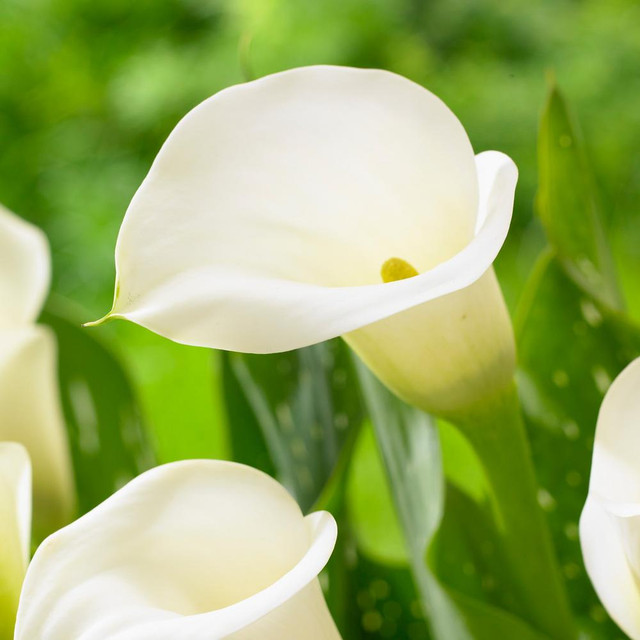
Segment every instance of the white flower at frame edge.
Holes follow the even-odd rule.
[[[23,446],[16,443],[0,442],[0,640],[8,640],[13,638],[13,628],[19,596],[29,557],[31,534],[31,471],[29,457]]]
[[[341,639],[326,605],[317,576],[329,559],[336,540],[336,524],[330,513],[320,512],[304,517],[294,499],[276,481],[260,471],[236,463],[207,460],[192,460],[160,466],[139,476],[90,513],[48,538],[38,549],[28,569],[20,601],[15,640],[104,640],[216,640],[223,637],[239,640],[337,640]]]
[[[612,618],[634,640],[640,640],[640,359],[636,359],[618,376],[609,389],[602,403],[597,424],[588,497],[580,519],[580,538],[585,565],[598,596]]]
[[[32,459],[35,508],[37,522],[47,533],[65,524],[71,519],[75,506],[75,495],[70,454],[59,399],[56,344],[54,335],[50,329],[35,323],[49,288],[50,272],[50,259],[47,240],[41,231],[0,206],[0,441],[13,441],[23,443]]]
[[[181,343],[258,353],[290,350],[342,335],[388,386],[413,403],[438,413],[447,413],[491,395],[510,383],[514,368],[514,345],[509,317],[491,266],[505,239],[511,218],[517,171],[511,159],[495,151],[475,155],[466,133],[454,114],[434,95],[413,82],[389,72],[338,67],[308,67],[284,72],[222,91],[191,111],[170,135],[126,213],[116,248],[117,280],[114,306],[108,317],[124,317]]]

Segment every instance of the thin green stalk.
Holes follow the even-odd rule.
[[[537,499],[537,483],[515,385],[513,385],[498,397],[458,416],[455,421],[475,450],[483,466],[492,491],[492,505],[512,575],[514,592],[531,624],[556,640],[570,640],[577,637],[566,594],[555,557],[548,528]]]

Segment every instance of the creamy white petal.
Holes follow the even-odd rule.
[[[188,114],[169,137],[130,206],[120,233],[116,254],[118,281],[112,317],[125,317],[179,342],[251,352],[271,352],[296,348],[342,334],[466,286],[478,279],[490,266],[507,234],[517,171],[511,161],[500,153],[481,154],[479,175],[470,144],[461,124],[440,100],[418,85],[388,72],[330,67],[311,67],[285,72],[221,92]],[[380,284],[381,264],[394,255],[411,263],[422,275],[406,281]]]
[[[13,638],[13,627],[20,592],[30,553],[31,497],[31,475],[29,458],[25,448],[16,443],[0,442],[0,638],[5,639]]]
[[[173,463],[157,468],[138,477],[96,509],[46,540],[36,553],[28,570],[20,603],[15,640],[156,640],[214,640],[225,637],[295,640],[305,628],[305,638],[339,640],[339,636],[319,589],[316,577],[329,558],[336,539],[336,523],[327,512],[304,517],[296,503],[281,485],[261,472],[236,463],[204,460]]]
[[[48,291],[50,276],[50,258],[47,240],[41,230],[21,219],[0,205],[0,328],[13,327],[32,322],[37,318]]]
[[[580,536],[583,555],[588,574],[603,604],[611,616],[632,640],[640,640],[640,395],[640,358],[626,368],[614,382],[605,397],[599,415],[595,439],[589,494],[580,521]]]
[[[510,318],[494,273],[491,268],[482,277],[467,288],[412,308],[345,335],[345,340],[384,384],[407,402],[436,415],[454,420],[474,405],[510,384],[515,367],[515,347]]]
[[[606,503],[591,494],[587,500],[580,519],[580,537],[583,556],[587,572],[602,603],[610,615],[632,640],[640,640],[640,592],[638,588],[639,574],[635,574],[625,550],[624,527],[616,515],[606,508]]]
[[[640,358],[629,365],[615,380],[609,389],[603,401],[599,414],[595,439],[590,484],[590,491],[611,502],[632,503],[640,503]]]
[[[70,453],[59,400],[56,364],[56,348],[55,339],[49,328],[34,325],[22,328],[0,330],[0,440],[10,440],[24,444],[33,462],[34,504],[35,524],[40,533],[47,533],[67,523],[73,515],[75,493],[74,489]]]

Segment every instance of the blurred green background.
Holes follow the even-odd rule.
[[[533,214],[537,180],[536,137],[549,76],[553,73],[581,124],[597,179],[602,211],[631,315],[640,319],[640,216],[637,211],[640,200],[640,5],[634,0],[541,0],[534,3],[521,0],[236,0],[0,0],[0,203],[46,230],[53,253],[53,292],[78,304],[78,316],[91,321],[110,309],[114,280],[113,253],[118,230],[128,204],[164,139],[182,115],[202,100],[226,86],[290,67],[321,63],[385,68],[409,77],[438,94],[462,120],[477,151],[496,148],[512,156],[521,170],[512,232],[496,266],[511,311],[515,309],[534,262],[545,243],[543,229]],[[142,407],[159,460],[229,456],[219,375],[221,362],[207,350],[178,346],[130,324],[114,323],[98,330],[124,363]],[[380,495],[373,479],[362,483],[372,506]],[[569,489],[581,500],[586,490],[584,478]],[[575,522],[565,534],[575,548]],[[602,609],[590,610],[595,622],[605,618]],[[377,525],[381,533],[388,527],[383,518]],[[537,459],[543,477],[546,460]]]

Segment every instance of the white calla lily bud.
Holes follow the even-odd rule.
[[[280,73],[220,92],[190,112],[170,135],[129,207],[116,245],[117,280],[114,306],[108,317],[124,317],[178,342],[245,352],[266,353],[294,349],[343,335],[386,383],[402,396],[440,414],[477,401],[479,394],[494,393],[513,376],[514,346],[509,318],[491,267],[509,229],[517,171],[511,159],[495,151],[475,156],[462,124],[436,96],[411,81],[386,71],[333,67],[308,67]]]
[[[336,539],[336,521],[326,512],[303,516],[295,500],[273,479],[259,471],[236,463],[202,460],[168,464],[142,474],[93,511],[48,538],[37,551],[28,570],[20,602],[15,640],[104,640],[165,640],[188,639],[296,640],[301,637],[313,640],[339,640],[340,636],[326,606],[317,577],[331,555]]]
[[[0,441],[18,441],[27,448],[33,464],[35,513],[39,527],[47,532],[65,524],[71,519],[75,506],[75,494],[70,452],[59,397],[55,338],[48,328],[34,324],[47,294],[50,277],[50,259],[47,241],[41,231],[0,206]]]
[[[31,515],[31,481],[29,456],[23,446],[16,443],[0,442],[0,640],[11,640],[13,636],[13,629],[20,591],[27,566],[30,551]]]
[[[610,615],[631,639],[640,640],[640,359],[637,359],[623,371],[610,387],[602,404],[597,424],[588,497],[580,519],[580,537],[585,566],[598,595]]]

